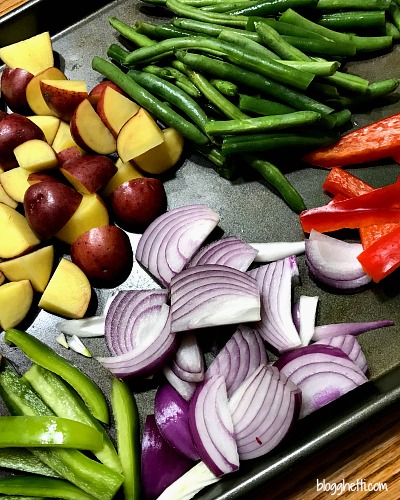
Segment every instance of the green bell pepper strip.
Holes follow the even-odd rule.
[[[74,388],[82,398],[95,418],[108,425],[109,421],[109,412],[106,398],[96,383],[80,370],[45,344],[31,334],[15,329],[8,329],[5,334],[4,339],[6,343],[15,345],[21,349],[30,360],[60,376]]]
[[[21,477],[17,476],[0,479],[0,493],[8,495],[17,495],[33,497],[57,498],[65,500],[94,500],[94,497],[93,497],[65,480],[53,478],[45,478],[38,476],[27,476]]]
[[[55,471],[46,465],[25,448],[4,448],[0,450],[0,468],[12,469],[34,474],[52,477],[60,477]]]
[[[25,373],[22,378],[23,381],[27,381],[35,391],[57,416],[71,419],[82,423],[92,427],[102,434],[103,438],[103,442],[102,447],[94,452],[95,456],[104,464],[118,472],[122,472],[122,466],[120,460],[113,444],[108,434],[102,425],[92,415],[78,394],[56,374],[34,363]]]
[[[140,454],[141,454],[139,429],[139,416],[137,406],[134,397],[126,383],[113,377],[111,389],[111,403],[116,425],[118,451],[124,471],[125,480],[122,486],[124,494],[125,500],[139,500],[141,491],[140,484]]]
[[[0,419],[0,448],[13,447],[42,447],[71,448],[89,450],[96,450],[101,449],[103,438],[100,432],[92,427],[70,419],[54,416],[5,416]]]
[[[97,461],[93,460],[78,450],[74,449],[61,449],[33,447],[27,449],[34,455],[61,476],[80,488],[93,497],[99,500],[111,500],[122,485],[124,477],[115,471]],[[27,383],[23,381],[7,360],[3,360],[0,371],[0,394],[8,409],[14,415],[31,415],[35,416],[42,415],[52,416],[53,413]]]

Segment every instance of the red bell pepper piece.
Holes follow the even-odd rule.
[[[330,171],[323,184],[322,188],[333,195],[341,194],[348,198],[367,193],[375,189],[374,187],[348,171],[338,167],[333,167]]]
[[[398,227],[389,233],[381,237],[360,253],[357,257],[365,272],[377,283],[400,266],[400,227]]]
[[[320,232],[329,232],[345,228],[358,228],[375,224],[382,224],[390,222],[400,222],[400,183],[397,182],[372,191],[364,194],[333,203],[327,204],[323,206],[302,211],[299,217],[304,231],[309,232],[314,229]]]
[[[302,160],[309,164],[326,168],[339,167],[355,164],[370,162],[390,157],[397,157],[400,153],[400,113],[399,113],[374,122],[375,123],[365,126],[343,135],[338,141],[330,145],[319,148],[303,156]]]

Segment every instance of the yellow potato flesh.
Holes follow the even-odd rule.
[[[63,150],[73,146],[76,146],[82,152],[84,151],[78,146],[72,136],[70,131],[70,127],[68,123],[62,120],[60,120],[59,128],[54,139],[52,143],[52,148],[58,153]]]
[[[68,318],[77,319],[82,318],[86,312],[90,302],[91,296],[91,286],[86,276],[80,268],[66,258],[62,258],[59,263],[42,295],[38,305],[48,312]]]
[[[34,247],[38,245],[40,241],[30,227],[25,217],[14,209],[4,204],[0,203],[0,235],[4,235],[4,237],[0,237],[0,258],[12,258],[23,254]]]
[[[1,306],[0,311],[0,325],[4,330],[15,327],[25,318],[28,313],[33,301],[33,290],[29,280],[18,281],[6,283],[0,286],[0,302]]]
[[[60,123],[60,119],[57,117],[49,115],[33,115],[28,117],[29,119],[39,126],[45,135],[46,140],[50,146],[53,142],[59,127]]]
[[[22,203],[24,199],[25,192],[29,188],[28,177],[30,172],[20,167],[17,167],[0,174],[0,182],[8,196],[17,202]]]
[[[55,151],[48,143],[42,140],[32,139],[21,144],[14,149],[14,154],[20,167],[24,168],[30,172],[37,172],[54,168],[58,166],[58,159]]]
[[[115,164],[116,164],[118,170],[102,190],[101,194],[105,197],[109,196],[114,189],[123,183],[131,179],[143,177],[143,174],[138,171],[132,163],[128,162],[123,162],[119,157]]]

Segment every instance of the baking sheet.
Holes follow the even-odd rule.
[[[295,287],[295,296],[302,294],[319,295],[318,324],[353,321],[394,320],[395,326],[367,333],[359,338],[369,363],[371,382],[334,402],[299,422],[296,433],[266,457],[243,463],[240,471],[200,493],[198,498],[207,499],[240,498],[261,487],[269,480],[327,444],[349,432],[398,401],[400,376],[400,302],[399,298],[400,286],[399,273],[395,273],[383,283],[374,286],[360,294],[345,295],[319,288],[308,276],[303,257],[298,257],[302,285]],[[233,182],[220,178],[207,160],[194,153],[186,157],[179,168],[165,182],[169,209],[192,203],[205,203],[221,215],[220,229],[227,235],[236,235],[249,242],[260,242],[284,240],[294,241],[304,237],[297,217],[283,201],[258,180],[245,177]],[[55,22],[54,17],[43,13],[50,2],[28,2],[22,10],[0,19],[0,33],[4,34],[13,26],[14,37],[24,38],[27,31],[49,30],[53,36],[53,47],[59,57],[60,67],[70,79],[85,79],[89,89],[102,80],[102,76],[91,70],[91,59],[97,55],[107,58],[106,53],[109,44],[118,41],[116,32],[108,23],[107,18],[112,15],[129,24],[138,19],[162,20],[159,9],[153,10],[138,1],[120,1],[107,4],[97,2],[99,9],[85,17],[86,12],[74,11],[74,17]],[[109,398],[110,377],[95,359],[88,359],[58,345],[56,341],[58,318],[41,310],[37,315],[21,326],[45,342],[96,380]],[[297,187],[308,207],[320,205],[328,200],[320,187],[327,174],[326,169],[306,168],[289,156],[286,160],[289,180]],[[399,76],[400,58],[398,46],[391,53],[347,64],[348,70],[372,81]],[[349,169],[366,181],[378,187],[395,181],[400,173],[399,165],[383,161],[378,165]],[[381,106],[353,117],[353,126],[361,126],[380,118],[400,111],[399,94],[395,93]],[[151,413],[155,389],[150,385],[135,387],[141,417]],[[139,266],[135,265],[129,278],[120,288],[152,288],[155,284]],[[15,349],[4,346],[1,335],[0,351],[23,371],[30,363]],[[95,291],[90,313],[100,313],[111,290],[104,289]],[[109,354],[102,339],[84,339],[93,356]],[[138,238],[131,234],[133,245]],[[21,15],[24,23],[18,28]]]

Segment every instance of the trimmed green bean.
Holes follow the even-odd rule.
[[[398,88],[400,83],[400,79],[392,78],[376,82],[373,82],[369,84],[365,93],[361,95],[360,94],[350,97],[343,97],[339,100],[343,106],[351,108],[355,108],[359,106],[364,106],[369,103],[370,103],[377,99],[382,98],[387,96],[393,92]]]
[[[240,94],[238,106],[241,111],[253,113],[259,115],[274,115],[292,112],[296,110],[294,108],[278,102],[266,99],[260,97],[256,97],[243,94]]]
[[[202,7],[202,11],[211,12],[223,13],[228,12],[234,9],[236,10],[251,6],[256,0],[238,0],[234,2],[228,0],[227,2],[220,2],[210,5]]]
[[[108,20],[111,26],[123,36],[130,41],[141,47],[146,46],[152,46],[155,42],[146,36],[138,32],[136,29],[121,21],[117,18],[112,16],[108,18]]]
[[[156,75],[132,69],[128,71],[127,75],[143,88],[161,97],[171,104],[179,109],[186,114],[187,117],[202,130],[204,131],[208,117],[194,99],[174,84],[156,76]]]
[[[167,66],[161,67],[154,65],[148,65],[141,68],[142,71],[153,74],[163,79],[168,80],[174,80],[175,85],[185,92],[185,93],[194,98],[197,98],[201,96],[201,94],[198,90],[192,83],[186,75],[172,66]]]
[[[301,92],[268,79],[258,74],[240,67],[234,64],[218,61],[212,58],[202,55],[189,53],[177,50],[176,55],[177,59],[198,71],[203,71],[217,77],[231,81],[254,89],[278,100],[299,110],[310,110],[325,114],[332,113],[334,109],[315,100]]]
[[[135,21],[135,28],[137,32],[153,39],[161,40],[167,38],[173,38],[186,36],[190,36],[191,34],[189,31],[178,28],[170,23],[154,24],[140,20]]]
[[[243,29],[226,26],[220,24],[216,24],[188,19],[178,17],[172,18],[172,24],[179,28],[185,29],[194,33],[199,34],[206,36],[218,37],[222,30],[229,30],[237,34],[250,39],[256,42],[261,42],[261,40],[257,33],[253,32]]]
[[[321,127],[328,129],[339,128],[348,122],[351,118],[352,114],[349,109],[343,109],[329,115],[325,115],[320,121]]]
[[[230,43],[235,44],[240,47],[245,51],[247,50],[256,54],[261,58],[270,58],[275,60],[279,59],[279,55],[275,52],[270,50],[259,42],[249,39],[241,35],[234,31],[228,30],[222,30],[218,36],[218,39]]]
[[[391,21],[387,20],[385,22],[385,32],[386,36],[391,36],[394,41],[396,41],[400,40],[400,31]]]
[[[314,123],[321,118],[321,114],[311,111],[295,111],[297,112],[268,116],[264,116],[253,118],[227,120],[217,121],[218,120],[207,122],[205,130],[209,136],[232,135],[240,135],[285,129],[293,127],[300,127],[310,125]]]
[[[314,61],[310,59],[309,61],[280,60],[281,63],[292,67],[306,71],[315,75],[316,76],[330,76],[336,73],[336,72],[340,66],[340,63],[336,61]]]
[[[356,55],[356,47],[349,35],[350,42],[344,41],[327,40],[298,37],[287,35],[281,35],[287,43],[307,54],[315,54],[345,57]]]
[[[130,52],[125,49],[119,45],[118,45],[114,43],[108,47],[107,52],[107,56],[115,61],[120,64],[122,64],[127,56]]]
[[[335,85],[337,87],[345,89],[351,92],[365,93],[369,85],[369,81],[356,75],[336,71],[334,75],[323,78],[327,83]]]
[[[260,174],[264,180],[278,192],[291,209],[298,213],[299,213],[306,208],[304,201],[299,193],[282,172],[280,169],[270,162],[253,155],[242,155],[241,157],[243,161]]]
[[[211,77],[210,82],[220,93],[229,97],[232,97],[236,95],[238,91],[238,89],[237,85],[233,83],[226,80],[216,79],[217,78],[212,78]]]
[[[330,0],[319,0],[316,6],[317,10],[332,10],[347,9],[370,10],[386,10],[390,7],[391,0]]]
[[[353,11],[337,12],[320,15],[315,21],[322,26],[335,30],[344,31],[356,31],[360,29],[370,28],[379,29],[383,29],[384,27],[386,15],[384,10],[381,11]]]
[[[357,53],[366,52],[371,52],[384,50],[391,49],[393,44],[393,40],[392,36],[360,36],[352,35],[352,40],[355,44]]]
[[[167,39],[161,41],[154,46],[138,48],[129,54],[123,63],[127,66],[151,63],[167,57],[177,50],[188,49],[192,48],[200,51],[227,58],[231,61],[241,66],[278,81],[302,90],[306,89],[314,78],[314,75],[281,64],[276,60],[268,58],[261,59],[256,52],[248,50],[245,51],[236,45],[222,40],[209,37],[195,36],[191,37],[187,37]]]
[[[257,16],[250,16],[248,22],[246,26],[246,30],[255,31],[255,23],[257,22],[264,23],[276,30],[280,35],[286,35],[302,37],[307,38],[314,38],[326,40],[328,39],[325,36],[310,30],[272,18],[265,18]]]
[[[391,20],[396,28],[400,30],[400,6],[394,2],[391,2],[389,9],[389,20]]]
[[[255,21],[254,26],[257,33],[260,37],[263,43],[282,59],[287,60],[307,61],[311,58],[288,42],[272,27],[266,23],[256,22]]]
[[[197,144],[208,144],[208,138],[194,125],[173,110],[167,105],[155,97],[149,92],[135,82],[119,68],[110,62],[100,57],[95,56],[92,61],[92,68],[116,84],[130,96],[135,101],[157,117],[161,121],[175,129],[188,139]]]
[[[229,12],[233,15],[246,16],[254,15],[252,16],[271,16],[276,15],[284,11],[289,8],[293,8],[314,7],[318,4],[318,0],[261,0],[254,2],[254,5],[240,9],[232,10]]]
[[[216,13],[204,11],[195,7],[192,7],[183,3],[178,0],[166,0],[166,6],[174,13],[179,16],[200,21],[208,22],[230,26],[246,28],[247,20],[247,16],[234,16],[224,13]]]

